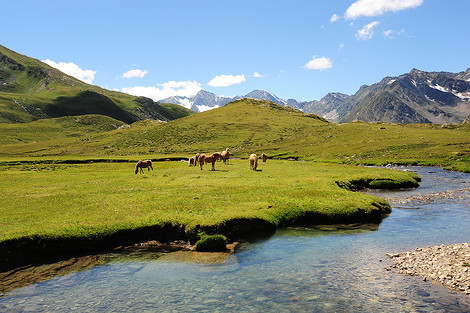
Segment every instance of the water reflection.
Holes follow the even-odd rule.
[[[470,312],[470,298],[419,278],[401,275],[389,270],[391,264],[385,254],[391,252],[409,251],[419,246],[465,242],[470,238],[468,223],[470,216],[468,193],[463,192],[462,197],[418,203],[394,205],[391,215],[378,224],[323,225],[312,227],[293,227],[280,230],[273,236],[241,247],[240,251],[216,262],[196,262],[186,253],[169,256],[153,255],[154,259],[136,258],[129,256],[82,271],[69,274],[13,291],[6,297],[0,298],[0,311],[16,312],[21,311],[47,312],[52,311],[108,312],[202,312],[246,312],[250,311],[281,312]],[[429,194],[444,190],[449,186],[458,189],[470,187],[470,175],[443,171],[436,169],[417,169],[422,179],[423,190],[402,191],[394,195],[386,191],[382,192],[397,199],[415,195]]]
[[[325,224],[308,226],[296,227],[291,227],[284,229],[278,230],[276,234],[282,236],[283,234],[297,236],[327,236],[333,233],[338,234],[351,234],[363,232],[368,231],[378,231],[380,223],[352,223],[350,224]]]

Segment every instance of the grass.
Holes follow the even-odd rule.
[[[195,251],[206,252],[224,252],[227,250],[226,245],[228,243],[226,237],[222,235],[207,235],[209,236],[204,236],[199,240],[196,243],[194,247]]]
[[[0,144],[6,144],[17,143],[21,144],[25,143],[79,137],[97,133],[116,129],[125,123],[109,117],[100,115],[82,115],[80,116],[70,116],[58,118],[38,120],[30,123],[22,123],[18,124],[0,123]]]
[[[287,224],[311,213],[328,218],[346,218],[360,212],[366,214],[377,213],[380,207],[384,212],[390,209],[384,200],[365,194],[352,192],[339,187],[337,182],[364,180],[369,182],[382,179],[415,182],[415,176],[410,173],[342,165],[280,160],[260,164],[258,172],[251,171],[247,160],[232,160],[228,166],[217,162],[216,171],[210,171],[207,164],[203,171],[181,162],[155,162],[154,171],[133,175],[134,163],[46,164],[21,164],[0,166],[0,189],[2,193],[0,200],[0,242],[20,238],[97,238],[125,230],[154,225],[174,224],[183,225],[187,232],[196,232],[205,227],[221,225],[233,219],[260,219],[277,226]]]
[[[145,158],[187,157],[197,152],[212,153],[230,147],[231,154],[238,157],[247,157],[252,153],[264,152],[275,158],[293,158],[307,160],[354,164],[378,165],[397,164],[443,166],[462,171],[470,171],[470,127],[463,125],[444,126],[431,124],[352,123],[344,124],[329,123],[322,119],[293,110],[289,110],[272,102],[249,99],[242,99],[228,104],[224,107],[189,116],[166,123],[150,123],[136,122],[128,128],[96,133],[84,133],[73,138],[65,138],[60,136],[55,140],[44,141],[26,136],[17,138],[7,135],[3,141],[4,145],[0,147],[0,158],[18,159],[69,156],[112,158],[125,157],[136,159]],[[26,123],[23,127],[33,129],[38,125],[34,123]]]
[[[89,246],[89,240],[100,242],[119,240],[122,233],[147,236],[146,231],[158,231],[180,235],[181,228],[191,240],[199,233],[227,235],[231,240],[237,232],[263,228],[271,229],[295,223],[312,222],[334,222],[367,219],[378,220],[391,209],[386,201],[369,195],[351,191],[363,186],[389,188],[417,186],[416,174],[353,166],[357,164],[380,165],[388,164],[439,165],[470,172],[470,127],[466,125],[408,125],[384,123],[360,123],[338,124],[266,101],[245,99],[230,103],[226,106],[165,123],[147,120],[126,125],[114,119],[100,115],[75,116],[35,121],[21,124],[0,124],[0,248],[3,252],[20,249],[15,242],[30,243],[22,249],[38,251],[43,242],[70,240],[80,246]],[[208,164],[203,171],[180,162],[156,162],[152,173],[133,175],[134,163],[121,163],[143,159],[179,159],[193,156],[196,152],[209,153],[225,150],[229,146],[231,155],[244,159],[230,161],[229,165],[216,164],[217,171],[210,171]],[[259,165],[260,171],[249,171],[248,154],[262,152],[275,159]],[[289,158],[304,160],[299,162],[288,161]],[[121,162],[102,162],[112,160]]]

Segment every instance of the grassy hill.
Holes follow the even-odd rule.
[[[61,72],[38,60],[19,54],[0,45],[0,122],[9,123],[30,122],[38,119],[87,114],[98,114],[105,115],[124,122],[129,123],[144,119],[171,120],[192,114],[193,112],[177,105],[169,104],[162,105],[144,97],[137,97],[87,84]]]
[[[452,166],[457,169],[468,171],[470,167],[470,130],[467,124],[444,126],[429,124],[352,123],[341,125],[329,122],[315,115],[308,114],[264,100],[242,99],[228,104],[224,107],[193,115],[166,123],[140,122],[133,123],[129,127],[72,137],[62,137],[55,140],[42,141],[38,138],[19,135],[14,141],[9,134],[0,135],[0,157],[6,158],[39,157],[53,158],[62,155],[78,155],[84,157],[94,157],[113,158],[121,157],[148,158],[189,157],[197,152],[210,153],[230,147],[232,155],[239,157],[246,157],[250,154],[264,152],[275,158],[287,158],[357,164],[411,164]],[[35,124],[26,124],[22,127],[33,127]]]
[[[66,138],[75,138],[95,134],[106,131],[110,131],[126,125],[124,122],[105,116],[99,115],[82,115],[78,116],[68,116],[64,117],[38,120],[28,123],[21,123],[17,124],[9,123],[0,123],[0,145],[15,143],[21,144],[29,142],[38,142],[52,140],[60,140]]]

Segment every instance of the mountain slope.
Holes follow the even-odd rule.
[[[189,110],[172,110],[171,106],[163,106],[147,98],[131,96],[123,93],[107,90],[96,86],[90,85],[63,73],[56,69],[38,60],[19,54],[0,45],[0,122],[27,122],[42,118],[89,114],[102,114],[119,120],[128,123],[147,118],[166,121],[191,114]]]
[[[359,120],[368,122],[381,121],[404,123],[462,123],[470,113],[470,82],[468,78],[470,74],[470,68],[465,72],[458,73],[436,72],[425,72],[414,69],[409,73],[395,77],[387,77],[375,85],[365,87],[349,99],[350,111],[340,119],[340,122],[348,122]]]

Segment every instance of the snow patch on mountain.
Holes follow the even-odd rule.
[[[459,92],[456,90],[450,90],[442,86],[436,84],[436,85],[429,84],[429,87],[441,91],[441,92],[450,93],[459,98],[463,100],[470,100],[470,92],[465,93]]]
[[[197,107],[199,112],[202,112],[216,108],[220,107],[218,105],[211,107],[212,106],[200,105],[198,106]]]

